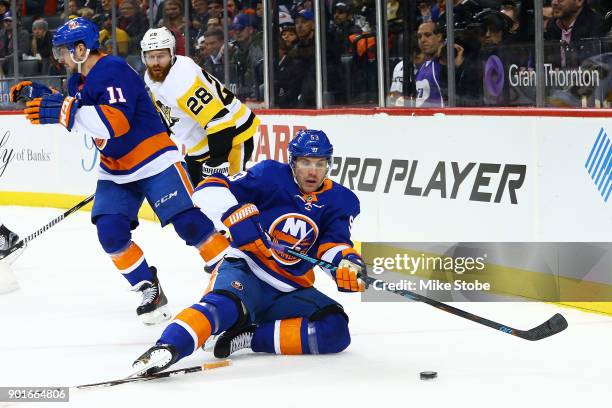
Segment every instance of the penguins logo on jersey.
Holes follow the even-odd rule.
[[[312,219],[305,215],[297,213],[289,213],[280,216],[271,223],[268,233],[273,242],[291,248],[304,254],[308,252],[316,241],[319,233],[317,225]],[[299,262],[299,258],[271,249],[272,254],[276,261],[284,265],[293,265]]]
[[[172,128],[180,119],[181,118],[171,116],[171,108],[165,105],[161,102],[158,100],[156,104],[161,115],[168,128]]]

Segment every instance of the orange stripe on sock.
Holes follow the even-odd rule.
[[[176,316],[176,320],[180,320],[191,327],[196,334],[198,338],[198,343],[196,348],[200,348],[201,346],[211,334],[211,325],[209,321],[204,314],[196,310],[191,308],[185,309]]]
[[[111,256],[112,260],[117,268],[120,270],[124,270],[131,267],[143,256],[143,252],[138,245],[132,242],[128,248],[122,253]]]
[[[280,346],[281,354],[288,355],[293,355],[302,354],[301,337],[301,328],[302,318],[293,318],[291,319],[285,319],[280,321]]]
[[[178,172],[184,185],[190,196],[192,195],[194,191],[193,186],[188,175],[185,170],[183,166],[179,163],[175,163],[175,165],[174,165]]]

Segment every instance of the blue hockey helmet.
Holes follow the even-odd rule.
[[[288,148],[290,162],[294,162],[297,157],[324,157],[331,161],[332,153],[333,155],[333,147],[325,133],[321,130],[303,129],[304,130],[299,130],[293,140],[289,143]]]
[[[58,28],[52,39],[54,54],[55,58],[59,60],[60,55],[58,50],[62,47],[66,47],[71,54],[74,54],[75,47],[78,42],[83,42],[86,48],[91,51],[98,50],[99,48],[99,31],[97,26],[91,21],[82,17],[77,17],[68,21]]]

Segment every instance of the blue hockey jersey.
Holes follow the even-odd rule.
[[[69,94],[81,100],[81,106],[76,113],[74,130],[83,132],[92,137],[101,154],[100,169],[100,179],[111,180],[120,183],[126,183],[155,175],[182,159],[176,146],[171,140],[145,87],[144,81],[140,77],[122,58],[106,55],[98,60],[86,77],[75,73],[69,78],[68,85]]]
[[[236,204],[253,203],[259,208],[261,226],[275,242],[290,247],[303,253],[330,261],[340,252],[344,253],[355,252],[350,236],[353,221],[360,211],[359,201],[355,194],[345,187],[326,178],[319,191],[308,194],[301,193],[295,181],[289,165],[270,160],[266,160],[256,165],[246,172],[242,172],[228,178],[219,174],[206,178],[197,188],[192,198],[207,216],[218,223],[223,213],[231,206]],[[227,255],[245,259],[256,276],[281,291],[288,292],[297,288],[313,286],[314,281],[314,272],[311,264],[289,255],[272,250],[273,260],[266,258],[258,252],[254,253],[231,248]]]

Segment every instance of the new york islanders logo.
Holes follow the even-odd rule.
[[[317,225],[312,219],[305,215],[297,213],[289,213],[280,216],[270,225],[269,234],[273,242],[283,245],[305,254],[309,251],[315,242],[319,233]],[[274,258],[280,263],[286,265],[293,265],[298,263],[300,259],[273,249],[271,251]]]
[[[108,139],[96,138],[92,138],[94,141],[95,145],[100,151],[104,149],[106,146],[108,142]]]

